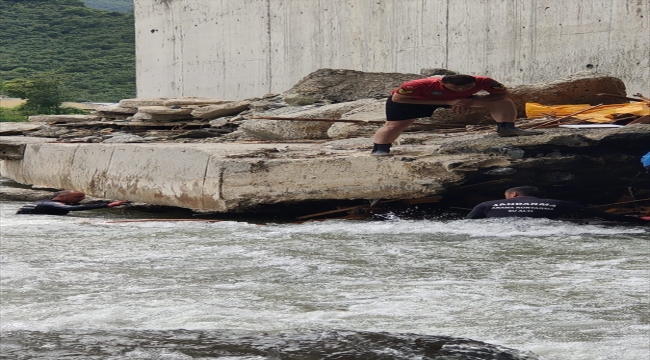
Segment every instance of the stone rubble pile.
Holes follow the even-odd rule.
[[[269,94],[262,97],[238,101],[198,97],[122,99],[118,104],[100,106],[90,115],[54,115],[30,117],[29,122],[43,124],[38,128],[23,131],[22,135],[51,137],[63,142],[223,142],[241,140],[276,141],[307,141],[371,136],[381,125],[384,119],[384,102],[391,90],[407,80],[426,77],[425,75],[397,73],[371,73],[349,70],[320,69],[305,77],[292,88],[281,94]],[[613,77],[588,74],[577,74],[560,80],[543,84],[511,86],[509,90],[521,117],[525,117],[524,110],[525,102],[537,102],[545,105],[615,103],[621,100],[598,97],[598,92],[626,96],[625,87],[621,80]],[[469,129],[477,125],[494,125],[486,109],[477,109],[465,114],[455,114],[446,109],[440,109],[430,118],[418,120],[427,123],[453,124]],[[291,121],[264,119],[269,117],[296,118],[301,120]],[[324,120],[352,120],[357,122],[337,122]]]

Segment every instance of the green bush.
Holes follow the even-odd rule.
[[[8,108],[0,107],[0,122],[23,122],[28,121],[28,116],[26,115],[21,114],[17,109],[17,107],[12,108]]]

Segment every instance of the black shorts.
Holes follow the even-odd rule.
[[[415,104],[397,103],[392,100],[392,95],[387,98],[385,111],[387,121],[399,121],[430,117],[437,108],[450,108],[450,105],[435,105]]]

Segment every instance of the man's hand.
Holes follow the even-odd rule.
[[[452,112],[457,113],[464,113],[468,112],[472,104],[473,104],[473,100],[468,98],[460,98],[462,99],[458,99],[449,101],[449,104],[451,107]]]
[[[107,207],[114,207],[119,206],[125,204],[126,204],[130,201],[115,201],[110,203],[109,204],[108,202]]]

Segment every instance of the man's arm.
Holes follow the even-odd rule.
[[[476,96],[476,99],[487,100],[487,101],[492,100],[498,100],[506,98],[510,95],[507,91],[503,91],[505,92],[491,93],[487,95],[480,95]]]
[[[448,100],[428,100],[420,99],[410,96],[396,93],[392,95],[392,101],[398,103],[418,104],[429,105],[449,105],[450,101]]]
[[[44,201],[38,205],[44,208],[64,210],[71,211],[78,211],[89,210],[108,207],[108,203],[85,204],[83,205],[71,205],[63,203],[56,201]]]
[[[486,204],[485,203],[481,203],[481,204],[476,205],[472,210],[466,217],[466,219],[477,219],[484,218],[486,217],[485,212],[486,208]]]

